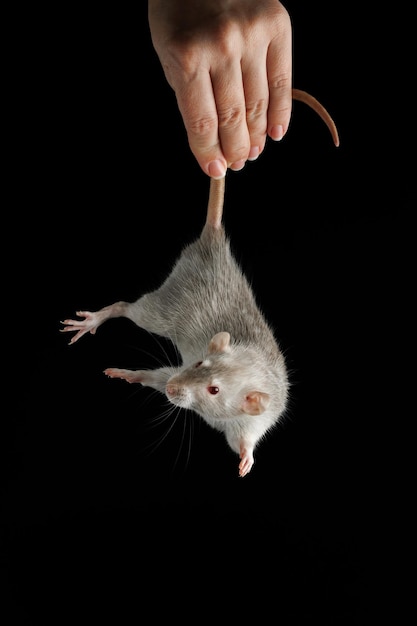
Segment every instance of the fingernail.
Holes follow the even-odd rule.
[[[215,160],[215,161],[210,162],[207,167],[208,171],[210,177],[216,179],[220,179],[224,177],[226,173],[226,168],[223,163],[219,160]]]
[[[240,171],[245,165],[245,160],[240,160],[230,165],[230,169],[234,171]]]
[[[257,146],[253,146],[255,147],[251,147],[248,157],[249,162],[250,161],[253,161],[257,159],[260,153],[259,147]]]
[[[271,128],[270,137],[275,141],[280,141],[283,137],[284,133],[283,132],[283,126],[281,125],[276,125]]]

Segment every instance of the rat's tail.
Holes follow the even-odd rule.
[[[208,205],[207,211],[206,224],[216,229],[221,228],[224,201],[225,185],[225,176],[221,179],[210,178],[210,185]],[[318,114],[326,124],[331,133],[335,146],[339,146],[339,138],[337,128],[331,116],[321,103],[315,98],[307,92],[297,89],[292,89],[292,96],[294,100],[300,101],[306,104]]]
[[[210,178],[210,186],[207,213],[206,224],[211,226],[216,229],[220,229],[222,222],[222,218],[224,201],[225,183],[225,177],[218,179]]]
[[[304,91],[297,89],[292,89],[292,95],[293,99],[303,102],[312,108],[322,119],[326,124],[331,132],[334,143],[336,147],[339,146],[339,138],[337,128],[332,118],[328,112],[319,101],[308,93]]]

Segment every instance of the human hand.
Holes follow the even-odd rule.
[[[288,130],[292,107],[292,28],[288,12],[278,0],[148,0],[148,16],[152,40],[167,80],[175,93],[179,109],[183,119],[191,150],[203,171],[212,178],[223,178],[227,168],[237,171],[243,168],[247,160],[255,160],[264,149],[268,136],[279,141]]]

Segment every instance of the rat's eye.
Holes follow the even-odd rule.
[[[201,366],[202,362],[203,361],[200,361],[196,363],[194,367],[197,368]]]
[[[220,390],[219,387],[215,386],[210,386],[208,387],[208,391],[211,395],[215,395],[218,394]]]

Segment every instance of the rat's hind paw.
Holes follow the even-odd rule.
[[[78,311],[76,314],[81,317],[84,317],[84,320],[79,320],[67,319],[59,323],[64,324],[64,328],[60,329],[60,332],[77,332],[70,340],[69,345],[73,344],[85,334],[88,332],[95,334],[97,328],[101,322],[97,314],[87,311]]]

